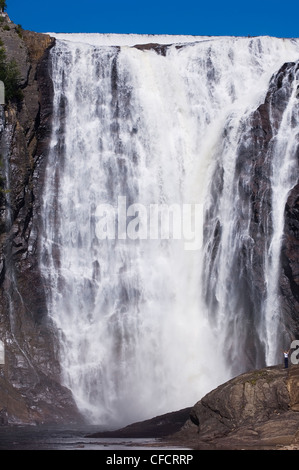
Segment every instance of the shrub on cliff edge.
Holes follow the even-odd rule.
[[[0,80],[4,82],[5,88],[5,98],[7,102],[14,100],[20,101],[22,99],[23,95],[22,91],[20,87],[20,73],[17,64],[15,60],[7,61],[6,54],[2,43],[0,43]]]

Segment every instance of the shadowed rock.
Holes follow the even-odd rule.
[[[179,411],[165,414],[145,421],[134,423],[118,430],[106,432],[95,433],[87,436],[87,437],[108,438],[161,438],[180,430],[183,425],[189,417],[191,408],[186,408]]]

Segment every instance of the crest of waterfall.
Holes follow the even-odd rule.
[[[58,329],[63,383],[71,389],[79,407],[91,422],[116,426],[192,405],[205,393],[229,378],[236,372],[264,363],[272,364],[276,360],[279,322],[278,277],[284,207],[289,190],[293,187],[298,164],[296,160],[298,111],[296,92],[297,76],[281,86],[286,90],[287,102],[279,128],[274,133],[269,174],[271,190],[271,209],[261,269],[265,294],[255,303],[252,255],[255,240],[251,229],[252,207],[241,191],[251,187],[252,160],[241,179],[238,175],[240,147],[248,145],[251,114],[264,102],[271,78],[283,64],[299,59],[299,41],[270,38],[176,38],[176,45],[167,37],[160,41],[165,46],[133,47],[127,37],[116,46],[107,35],[57,36],[56,44],[51,53],[51,70],[54,88],[53,132],[44,185],[42,246],[40,263],[47,290],[48,310]],[[163,204],[166,208],[203,207],[203,244],[195,249],[187,249],[183,212],[177,220],[171,210],[169,237],[151,232],[150,217],[153,206]],[[106,238],[99,235],[99,206],[111,210],[114,232]],[[129,237],[126,229],[135,219],[135,236]],[[131,42],[139,44],[146,40],[133,37]],[[158,36],[150,42],[159,43]]]

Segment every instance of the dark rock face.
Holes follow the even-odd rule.
[[[155,43],[150,43],[146,44],[139,44],[132,46],[140,50],[153,50],[159,55],[166,56],[168,45],[163,45]]]
[[[49,76],[49,52],[54,43],[54,39],[46,35],[23,31],[19,35],[15,25],[7,20],[9,30],[0,27],[0,37],[4,44],[8,59],[14,58],[17,62],[21,75],[21,83],[24,97],[22,102],[8,104],[0,110],[1,179],[0,204],[0,339],[5,345],[5,365],[0,367],[0,424],[15,423],[70,422],[79,419],[79,414],[69,391],[60,385],[60,371],[53,325],[47,315],[44,288],[38,268],[39,213],[45,161],[51,133],[52,102],[53,94],[52,83]]]
[[[299,323],[298,319],[299,305],[299,182],[291,192],[287,201],[285,216],[285,237],[282,249],[282,269],[280,281],[280,286],[282,294],[282,306],[285,318],[287,318],[287,324],[289,329],[292,333],[292,337],[299,337]]]
[[[289,448],[298,448],[299,442],[298,386],[299,374],[299,369],[297,365],[287,369],[277,366],[253,371],[241,375],[225,383],[209,393],[198,402],[191,410],[189,419],[178,433],[174,434],[171,439],[182,445],[189,445],[194,448],[204,449],[211,448],[215,449],[278,448],[284,446],[292,446]]]
[[[271,188],[269,180],[271,173],[270,167],[273,156],[273,141],[281,124],[283,115],[292,91],[292,83],[298,71],[298,64],[286,63],[272,78],[265,101],[252,116],[252,125],[251,137],[253,144],[251,151],[254,159],[252,185],[250,194],[252,213],[251,226],[252,236],[255,241],[253,253],[255,295],[260,299],[264,299],[265,289],[265,280],[262,275],[261,268],[263,264],[263,251],[269,247],[269,241],[272,233],[271,206]],[[281,270],[279,282],[280,292],[280,303],[282,314],[282,325],[281,329],[285,331],[282,344],[289,344],[291,338],[298,337],[299,331],[299,270],[299,184],[296,184],[290,193],[285,208],[285,219],[284,238],[281,253]],[[240,151],[240,167],[250,155]],[[295,156],[299,163],[299,147],[295,151]]]
[[[263,339],[259,339],[261,320],[266,305],[268,277],[272,275],[265,269],[265,258],[270,246],[273,233],[273,218],[271,177],[273,160],[276,151],[275,140],[280,128],[293,89],[293,85],[298,69],[298,64],[286,63],[271,79],[265,101],[254,112],[247,116],[240,122],[237,155],[234,177],[234,185],[236,192],[236,203],[233,209],[238,216],[234,229],[238,237],[238,244],[232,257],[231,278],[227,281],[233,288],[233,295],[242,317],[241,325],[248,325],[242,331],[244,342],[238,353],[238,358],[242,358],[242,365],[246,364],[245,370],[258,369],[265,366],[265,345]],[[292,339],[297,338],[299,333],[299,249],[299,185],[297,181],[289,195],[285,209],[285,231],[281,251],[278,301],[281,314],[280,335],[277,346],[279,350],[290,345]],[[207,263],[205,282],[207,289],[206,301],[212,312],[217,312],[218,302],[213,283],[218,274],[213,264],[221,248],[222,227],[217,217],[219,199],[223,190],[223,170],[220,162],[214,174],[211,193],[213,198],[210,211],[206,217],[206,236],[210,241],[210,250],[207,258],[213,262]],[[229,120],[223,136],[224,140],[231,130]],[[234,375],[242,373],[237,364]],[[234,358],[228,355],[227,360],[231,364]],[[294,152],[295,157],[299,158],[298,147]],[[247,237],[239,236],[244,233]]]
[[[239,183],[239,190],[243,199],[251,210],[250,233],[255,245],[249,249],[245,246],[242,254],[243,268],[246,273],[246,266],[251,265],[253,270],[245,275],[249,281],[250,291],[249,296],[256,312],[261,310],[261,306],[265,299],[267,282],[263,273],[265,250],[269,250],[269,245],[273,231],[271,214],[272,208],[272,193],[270,179],[274,148],[274,141],[282,121],[283,115],[292,91],[291,85],[297,70],[295,64],[289,63],[283,65],[279,71],[272,78],[265,101],[250,117],[245,127],[250,130],[243,135],[239,146],[236,178],[237,176]],[[282,267],[280,281],[281,290],[283,294],[281,298],[281,308],[284,313],[282,330],[286,329],[283,344],[289,344],[290,338],[298,335],[298,268],[299,264],[298,251],[299,236],[298,229],[298,206],[296,211],[296,201],[299,196],[299,187],[297,184],[290,195],[285,211],[285,229],[286,235],[282,251]],[[282,87],[283,81],[291,86]],[[248,181],[248,167],[250,167],[250,178]]]
[[[88,435],[85,437],[100,438],[162,438],[179,431],[184,424],[188,419],[190,414],[191,408],[186,408],[181,410],[164,414],[145,421],[134,423],[118,430],[106,432],[100,432]]]

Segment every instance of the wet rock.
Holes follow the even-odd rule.
[[[283,242],[281,259],[282,269],[280,280],[280,286],[282,294],[282,308],[287,321],[288,328],[292,333],[293,337],[299,337],[299,323],[298,319],[299,305],[299,182],[292,190],[289,195],[286,206],[285,217],[285,237]]]
[[[42,192],[43,178],[51,131],[53,92],[52,82],[49,75],[49,53],[56,40],[47,35],[21,30],[9,21],[7,29],[0,25],[0,37],[4,45],[8,59],[15,59],[21,73],[23,98],[17,102],[11,102],[0,109],[0,136],[1,156],[0,179],[1,185],[0,200],[0,339],[5,345],[5,366],[0,367],[0,423],[5,424],[21,423],[66,422],[81,421],[81,417],[70,392],[60,385],[60,370],[55,329],[47,315],[47,308],[45,298],[45,290],[38,267],[39,251],[40,196]]]
[[[269,250],[269,244],[273,232],[272,221],[272,191],[271,184],[272,164],[275,152],[274,141],[280,126],[292,92],[292,82],[299,66],[292,63],[286,63],[281,68],[271,79],[265,101],[241,125],[247,131],[242,133],[238,149],[238,154],[235,177],[238,182],[238,189],[243,204],[251,215],[250,219],[249,232],[252,244],[245,243],[240,251],[240,271],[246,273],[247,283],[244,289],[244,295],[248,297],[247,304],[252,304],[252,311],[261,312],[267,293],[267,282],[264,271],[265,250]],[[282,322],[285,327],[280,347],[283,348],[285,344],[290,344],[292,338],[298,337],[299,331],[299,239],[299,184],[295,184],[289,195],[285,209],[285,235],[283,241],[281,255],[281,267],[279,283],[281,295],[280,300],[282,315]],[[299,160],[299,148],[294,150],[294,156]],[[240,208],[240,224],[242,224],[242,208]],[[250,272],[246,267],[251,266]]]
[[[194,448],[234,449],[251,448],[269,448],[273,449],[288,445],[298,446],[299,417],[298,408],[298,386],[299,368],[295,365],[286,370],[280,365],[244,373],[221,385],[202,398],[191,410],[189,419],[184,425],[179,432],[174,434],[168,441],[178,444],[189,445]]]
[[[138,44],[133,46],[133,47],[143,51],[144,50],[151,50],[155,51],[158,55],[166,56],[167,50],[168,47],[169,49],[169,45],[163,45],[155,43],[149,43],[145,44]]]
[[[118,430],[106,432],[99,432],[87,435],[86,437],[101,438],[162,438],[179,431],[188,418],[191,408],[186,408],[181,410],[164,414],[147,420],[131,424]]]

